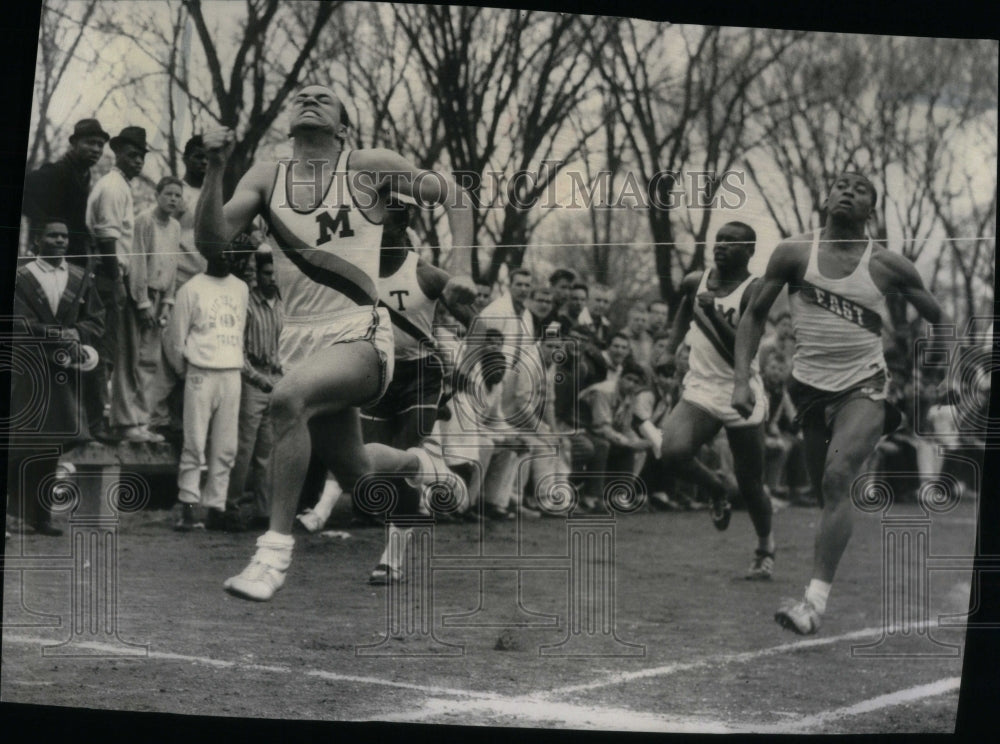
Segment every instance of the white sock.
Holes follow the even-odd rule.
[[[406,545],[407,539],[412,530],[411,528],[402,529],[390,523],[389,527],[387,543],[385,548],[377,564],[384,564],[396,569],[402,568],[402,560]]]
[[[291,535],[284,535],[270,530],[256,540],[257,550],[255,558],[282,571],[287,570],[291,562],[294,539]]]
[[[824,582],[816,579],[812,579],[805,592],[805,598],[816,610],[821,615],[825,613],[826,605],[829,594],[832,587],[830,583]]]
[[[324,490],[318,502],[313,508],[313,512],[317,514],[322,520],[324,524],[329,517],[338,499],[343,492],[338,482],[334,479],[330,479],[326,481]]]

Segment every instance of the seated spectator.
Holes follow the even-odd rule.
[[[606,379],[616,383],[624,364],[630,358],[632,346],[628,336],[623,333],[617,333],[611,339],[607,351],[603,352],[603,357],[607,365],[607,374]]]
[[[587,284],[580,282],[576,282],[571,287],[568,300],[558,313],[557,317],[563,336],[567,336],[571,329],[577,329],[592,335],[595,331],[594,323],[587,306],[589,291]]]
[[[646,329],[648,321],[648,312],[643,304],[636,304],[629,309],[626,324],[621,332],[629,341],[633,360],[641,366],[646,367],[650,366],[652,347],[652,339]]]
[[[490,431],[502,420],[501,409],[502,385],[506,370],[506,361],[502,350],[505,337],[498,330],[478,328],[469,334],[458,353],[452,385],[454,392],[448,405],[449,415],[438,420],[435,425],[435,433],[440,437],[445,460],[451,470],[467,481],[470,512],[477,513],[480,501],[484,502],[484,513],[488,518],[507,519],[506,503],[510,487],[502,483],[507,463],[513,456],[495,448]],[[495,463],[494,455],[501,455]]]
[[[53,501],[43,490],[51,487],[59,459],[52,449],[90,438],[86,417],[81,415],[82,407],[79,372],[94,368],[99,360],[93,346],[104,332],[104,312],[90,276],[83,268],[64,260],[70,236],[64,217],[49,217],[36,219],[32,237],[36,259],[17,270],[13,299],[14,334],[27,336],[20,349],[9,349],[7,354],[34,361],[30,366],[46,377],[43,381],[23,370],[12,369],[10,435],[8,471],[8,510],[41,535],[58,536],[63,532],[52,524],[49,505]],[[47,391],[45,405],[36,405],[40,389]]]
[[[669,321],[669,306],[664,300],[657,299],[648,303],[647,308],[648,317],[646,330],[650,337],[655,340],[657,336],[670,330]]]
[[[775,315],[773,334],[763,339],[759,347],[758,358],[761,370],[765,367],[769,356],[776,353],[784,359],[789,367],[793,358],[795,345],[794,330],[789,312],[785,311]]]
[[[526,305],[533,319],[533,331],[536,339],[541,339],[547,322],[546,319],[552,316],[554,303],[552,289],[544,287],[536,287],[531,290],[530,297]]]
[[[651,354],[651,365],[654,370],[658,366],[663,363],[666,359],[671,337],[670,329],[660,332],[654,336]]]
[[[493,289],[492,284],[485,280],[481,279],[475,282],[476,288],[477,298],[473,306],[477,314],[482,311],[485,307],[489,305],[493,298]]]
[[[576,276],[573,271],[563,268],[559,268],[552,273],[549,278],[549,285],[553,293],[553,311],[550,317],[545,319],[546,325],[554,320],[556,320],[560,311],[568,301],[572,285],[576,280]]]
[[[626,362],[617,381],[613,383],[606,381],[589,386],[580,395],[582,418],[592,444],[607,443],[606,475],[610,473],[634,473],[636,453],[649,450],[652,446],[648,440],[637,434],[633,428],[633,415],[636,394],[644,384],[645,376],[642,368],[633,362]],[[603,506],[595,499],[594,491],[581,499],[582,510],[602,510]],[[600,493],[603,493],[603,483],[599,483]]]
[[[607,349],[613,334],[611,323],[607,316],[610,311],[613,294],[608,287],[598,284],[590,287],[590,294],[589,311],[593,328],[594,341],[600,350]]]

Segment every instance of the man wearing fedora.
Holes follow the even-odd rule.
[[[62,532],[51,524],[50,508],[61,501],[53,492],[59,450],[70,443],[89,439],[88,426],[81,409],[80,374],[96,366],[99,359],[93,346],[104,332],[104,312],[87,271],[64,260],[70,238],[65,217],[37,218],[32,229],[34,260],[17,270],[13,304],[15,320],[10,337],[5,339],[13,358],[21,361],[12,368],[10,452],[8,489],[10,510],[41,535],[58,536]]]
[[[111,377],[113,366],[118,363],[133,364],[138,360],[119,358],[118,338],[121,334],[122,314],[126,298],[125,275],[131,259],[135,216],[130,182],[141,172],[148,149],[145,128],[128,126],[108,142],[115,155],[115,164],[109,172],[97,181],[88,198],[86,213],[87,225],[94,237],[99,258],[96,273],[96,286],[106,312],[105,324],[108,331],[101,340],[99,351],[107,378]],[[115,401],[111,400],[111,421],[116,420]],[[102,404],[108,400],[107,388],[101,388]],[[138,436],[141,441],[151,441],[146,436]]]
[[[69,139],[70,148],[60,159],[44,165],[27,175],[25,182],[22,211],[34,228],[38,230],[38,221],[57,213],[66,219],[69,237],[66,259],[71,263],[91,270],[92,239],[86,225],[86,210],[91,181],[91,169],[100,159],[110,136],[96,119],[84,119],[77,122]]]
[[[29,229],[39,229],[38,223],[54,213],[64,217],[68,233],[67,261],[92,273],[95,269],[95,251],[92,237],[87,227],[86,212],[92,177],[91,169],[101,158],[110,136],[97,119],[89,118],[77,122],[69,139],[70,149],[55,162],[45,164],[26,176],[21,213],[28,219]],[[103,405],[106,400],[106,378],[102,366],[82,377],[84,404],[88,421],[95,437],[104,437],[103,416]]]

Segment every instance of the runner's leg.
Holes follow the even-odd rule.
[[[764,439],[763,426],[728,427],[727,435],[734,462],[735,475],[758,539],[758,549],[772,554],[775,548],[772,532],[772,505],[763,488]]]

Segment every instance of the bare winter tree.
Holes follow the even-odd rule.
[[[71,2],[67,0],[45,0],[40,17],[39,42],[36,66],[33,102],[33,120],[32,135],[27,157],[27,170],[31,171],[54,158],[53,143],[64,140],[66,122],[54,121],[50,115],[52,104],[85,36],[91,19],[98,4],[98,0],[88,0],[84,2]]]
[[[592,36],[600,73],[614,99],[616,112],[622,117],[634,178],[648,190],[651,207],[647,212],[661,296],[674,309],[679,299],[678,282],[681,274],[703,266],[704,239],[712,206],[701,209],[696,225],[689,214],[687,225],[697,245],[689,262],[678,262],[677,229],[684,226],[677,216],[676,193],[691,188],[681,180],[681,173],[698,171],[720,175],[748,150],[747,121],[771,104],[761,89],[762,75],[780,60],[800,34],[751,29],[737,31],[712,27],[683,27],[648,24],[630,19],[604,19],[604,36]],[[705,182],[703,202],[711,206],[720,184],[718,179],[709,177]]]
[[[500,247],[494,251],[488,266],[482,268],[478,248],[471,247],[471,274],[494,282],[501,265],[520,266],[533,224],[530,210],[505,203],[500,221],[491,210],[498,182],[484,183],[484,175],[510,166],[514,173],[532,171],[538,178],[522,178],[520,197],[525,205],[534,202],[565,162],[579,150],[579,142],[563,143],[557,135],[569,130],[566,119],[587,93],[589,58],[583,51],[583,35],[595,22],[575,16],[493,10],[462,6],[453,7],[396,5],[393,10],[414,51],[423,85],[437,108],[446,153],[453,171],[459,173],[478,206],[474,215],[475,235],[488,234]],[[541,160],[559,161],[561,165],[541,168]]]

